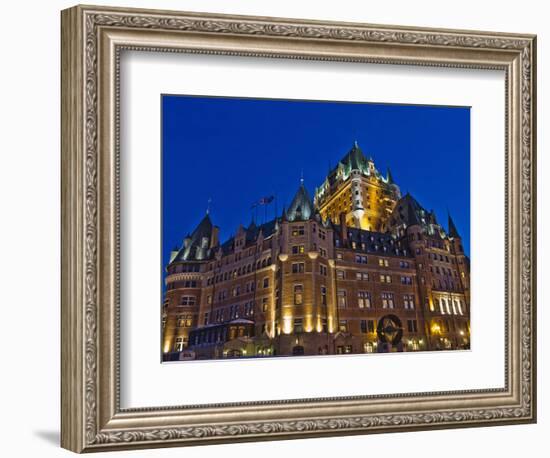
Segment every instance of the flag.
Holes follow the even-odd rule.
[[[253,204],[251,208],[253,208],[259,205],[266,205],[270,203],[274,200],[274,196],[272,194],[271,196],[267,196],[263,197]]]

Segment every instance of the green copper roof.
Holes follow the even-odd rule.
[[[189,242],[181,248],[171,263],[186,261],[203,260],[208,258],[210,249],[210,243],[213,226],[208,214],[207,213],[189,237]]]
[[[289,208],[286,212],[286,218],[290,221],[304,221],[309,219],[314,215],[314,210],[313,203],[309,195],[302,182]]]

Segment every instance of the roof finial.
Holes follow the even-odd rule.
[[[354,143],[354,147],[357,148],[359,147],[358,144],[357,140],[355,140]]]
[[[210,205],[212,201],[212,199],[210,198],[208,198],[207,203],[206,214],[208,215],[210,211]]]
[[[301,173],[300,184],[303,185],[304,183],[304,177],[303,170],[302,168]]]

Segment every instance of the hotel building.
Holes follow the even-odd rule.
[[[162,307],[162,351],[164,360],[233,358],[466,349],[470,346],[470,321],[469,260],[464,252],[460,235],[450,215],[446,229],[439,224],[433,211],[426,211],[411,194],[402,195],[389,170],[383,176],[356,143],[328,174],[311,198],[302,180],[290,205],[279,217],[260,225],[240,226],[233,237],[221,243],[218,230],[207,213],[195,229],[172,254],[166,270],[166,290]]]

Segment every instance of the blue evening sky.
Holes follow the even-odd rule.
[[[302,170],[306,186],[312,197],[315,187],[322,183],[330,166],[334,166],[350,149],[356,139],[365,154],[373,157],[376,166],[384,175],[388,166],[403,195],[408,191],[428,210],[434,209],[438,220],[446,229],[448,208],[462,237],[466,254],[470,248],[470,109],[465,107],[424,106],[313,101],[299,101],[162,95],[161,99],[162,119],[162,183],[163,267],[168,263],[171,249],[182,244],[184,237],[193,230],[204,215],[210,198],[210,215],[214,224],[219,225],[222,242],[232,235],[241,223],[247,227],[252,217],[251,205],[263,196],[275,195],[279,214],[284,204],[289,205],[298,187]],[[274,218],[275,202],[267,208],[267,219]],[[258,211],[258,222],[264,222],[264,208]]]

